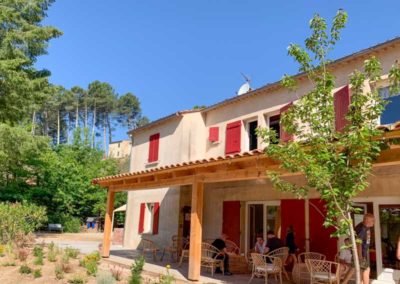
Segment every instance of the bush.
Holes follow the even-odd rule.
[[[41,269],[37,269],[35,270],[34,270],[33,274],[34,278],[40,278],[42,275]]]
[[[117,266],[112,266],[114,267],[110,267],[110,271],[115,280],[119,281],[122,280],[123,269],[121,267]]]
[[[43,255],[40,255],[38,256],[34,259],[34,265],[43,265]]]
[[[47,256],[48,261],[51,262],[56,262],[57,258],[57,254],[55,250],[49,250]]]
[[[138,257],[140,258],[135,259],[135,262],[132,264],[131,269],[131,276],[128,283],[131,284],[139,284],[142,282],[141,273],[143,269],[144,263],[145,265],[145,260],[143,256]]]
[[[86,283],[86,279],[82,276],[78,275],[74,275],[71,279],[68,280],[68,283],[73,284],[82,284]]]
[[[64,251],[67,256],[68,254],[68,258],[69,257],[76,259],[78,256],[80,252],[80,250],[78,249],[73,249],[75,248],[66,247]]]
[[[22,248],[18,250],[18,258],[22,263],[22,261],[26,261],[27,258],[29,254],[29,252],[26,248]]]
[[[58,279],[59,280],[64,278],[64,274],[63,269],[61,265],[57,265],[55,268],[55,273],[56,279]]]
[[[0,218],[1,222],[0,231],[0,243],[5,243],[17,240],[17,236],[26,235],[33,232],[41,226],[47,221],[46,208],[26,203],[0,203]]]
[[[97,275],[96,280],[96,284],[113,284],[117,282],[110,272],[104,271],[102,271]]]
[[[32,273],[32,269],[28,266],[27,265],[23,265],[19,268],[19,272],[22,274],[30,274]]]
[[[87,271],[87,274],[90,275],[95,276],[97,274],[98,268],[98,264],[97,262],[92,260],[93,261],[90,261],[85,263],[85,267]]]
[[[65,232],[76,233],[80,232],[81,228],[81,222],[79,218],[68,216],[64,221],[62,224],[63,224],[64,233]]]
[[[70,273],[72,271],[72,267],[69,261],[69,256],[66,254],[64,254],[61,261],[61,267],[62,271],[66,273]]]
[[[43,258],[43,248],[39,246],[35,246],[33,250],[33,255],[36,257],[42,256]]]
[[[3,257],[5,252],[5,246],[1,244],[0,245],[0,257]]]

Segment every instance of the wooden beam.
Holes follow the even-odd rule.
[[[192,187],[192,194],[191,213],[190,236],[189,260],[188,279],[192,281],[199,281],[200,279],[201,248],[202,238],[202,224],[203,202],[203,198],[204,184],[201,182],[195,182]]]
[[[105,217],[104,232],[103,242],[102,253],[102,257],[107,258],[108,258],[110,254],[110,250],[112,226],[112,216],[114,208],[114,204],[115,192],[109,189],[108,191],[107,202],[106,213]]]

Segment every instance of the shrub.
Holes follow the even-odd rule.
[[[80,219],[75,217],[69,216],[67,216],[63,223],[64,232],[76,233],[80,232],[81,227],[81,223]]]
[[[110,272],[104,271],[99,272],[99,273],[96,278],[96,284],[113,284],[117,282]]]
[[[123,270],[121,267],[117,266],[112,266],[114,267],[110,267],[110,271],[115,280],[119,281],[122,280]]]
[[[35,269],[33,272],[34,279],[35,278],[40,278],[42,275],[41,269]]]
[[[61,265],[57,265],[55,268],[55,273],[56,279],[58,279],[59,280],[64,278],[64,273]]]
[[[128,283],[131,284],[139,284],[142,282],[141,273],[143,269],[144,263],[145,265],[145,260],[143,256],[138,257],[140,258],[135,259],[135,262],[132,264],[131,269],[131,276]]]
[[[35,246],[33,250],[33,255],[36,257],[42,256],[43,258],[43,248],[39,246]]]
[[[5,248],[6,249],[4,245],[0,244],[0,257],[3,257],[5,252]]]
[[[68,280],[68,283],[73,284],[82,284],[86,283],[86,279],[82,276],[78,275],[74,275],[71,279]]]
[[[48,246],[48,250],[50,251],[54,251],[55,250],[55,246],[54,242],[51,242]]]
[[[22,235],[26,235],[34,231],[47,221],[46,212],[45,208],[30,204],[26,203],[0,203],[0,218],[1,222],[0,231],[0,243],[6,243],[11,241],[15,241]]]
[[[80,250],[78,249],[73,249],[75,248],[66,247],[64,251],[67,256],[68,254],[68,258],[69,257],[76,259],[78,256],[80,252]]]
[[[49,250],[47,256],[48,261],[51,262],[55,262],[57,259],[57,255],[55,251],[56,250]]]
[[[34,264],[37,265],[43,265],[43,255],[38,255],[34,260]]]
[[[1,264],[1,265],[5,267],[10,266],[16,266],[16,263],[13,261],[8,261]]]
[[[19,268],[19,272],[22,274],[30,274],[32,273],[32,269],[28,266],[27,265],[23,265]]]
[[[88,276],[89,275],[93,275],[94,277],[97,273],[98,269],[98,264],[97,262],[92,260],[92,261],[87,262],[85,263],[85,267],[87,271]]]
[[[69,256],[66,254],[64,254],[61,260],[61,263],[60,263],[62,271],[66,273],[70,273],[72,271],[72,267],[69,261]]]
[[[29,253],[28,249],[24,248],[22,248],[18,250],[18,259],[21,261],[26,261],[27,257],[28,257]]]

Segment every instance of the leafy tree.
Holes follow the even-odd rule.
[[[0,99],[0,122],[5,122],[14,124],[22,120],[27,115],[31,116],[33,111],[32,106],[43,99],[43,95],[42,90],[48,83],[47,79],[50,73],[46,70],[36,70],[33,66],[37,57],[46,53],[48,41],[61,35],[61,31],[49,26],[42,26],[41,22],[46,15],[46,11],[53,2],[52,0],[3,0],[0,4]]]
[[[334,226],[337,230],[334,235],[351,235],[356,271],[357,283],[360,283],[359,262],[351,214],[356,211],[352,205],[352,198],[368,186],[367,180],[371,173],[372,163],[378,156],[382,146],[380,141],[374,138],[382,134],[376,128],[376,122],[384,108],[384,102],[375,88],[365,94],[365,85],[380,78],[381,68],[377,59],[373,57],[365,62],[363,71],[355,71],[350,75],[351,95],[350,111],[346,114],[347,125],[341,130],[335,129],[335,120],[333,92],[334,88],[334,77],[327,68],[328,60],[328,55],[339,39],[341,30],[346,26],[347,14],[340,9],[334,18],[329,32],[325,19],[316,14],[310,22],[311,36],[305,40],[305,49],[295,44],[291,44],[287,51],[300,65],[299,71],[305,72],[312,84],[313,88],[296,102],[283,116],[281,120],[285,132],[297,136],[296,140],[285,143],[278,143],[277,134],[272,130],[267,129],[261,130],[260,134],[269,145],[265,150],[268,156],[281,162],[281,166],[285,171],[295,173],[302,173],[306,181],[304,185],[293,183],[281,176],[280,172],[269,172],[268,175],[276,188],[282,191],[291,192],[301,197],[305,197],[310,190],[316,190],[326,203],[327,212],[324,226]],[[395,64],[389,74],[393,89],[398,89],[400,85],[400,69]],[[282,84],[294,92],[296,89],[296,82],[291,76],[284,76]]]
[[[127,126],[129,128],[127,129],[132,129],[136,127],[136,124],[137,120],[140,116],[141,111],[140,107],[140,103],[137,97],[131,93],[128,93],[124,95],[120,97],[119,97],[117,105],[118,118],[117,119],[123,126]]]

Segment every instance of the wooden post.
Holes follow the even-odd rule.
[[[192,281],[199,281],[200,279],[201,248],[202,238],[202,224],[203,202],[203,196],[204,184],[201,182],[195,182],[192,187],[191,217],[190,230],[190,237],[189,260],[188,279]]]
[[[105,216],[104,233],[103,242],[102,253],[102,257],[107,258],[108,258],[110,254],[110,250],[112,226],[112,216],[114,208],[114,202],[115,192],[110,190],[108,190],[107,203],[106,212]]]

